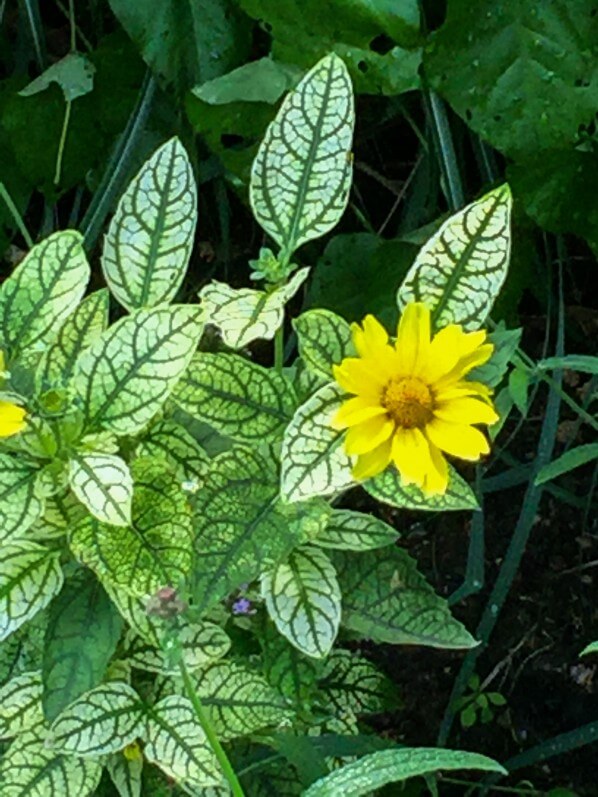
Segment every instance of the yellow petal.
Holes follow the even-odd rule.
[[[448,486],[449,476],[448,464],[441,452],[435,445],[429,443],[431,466],[427,472],[423,486],[423,492],[427,495],[443,495],[446,491]]]
[[[383,388],[387,382],[384,376],[377,372],[370,362],[357,358],[345,358],[340,365],[333,365],[333,374],[334,378],[341,387],[348,392],[365,396],[379,397]]]
[[[388,439],[374,450],[359,456],[356,463],[353,468],[352,473],[355,479],[360,480],[371,478],[384,471],[390,462],[391,456],[391,439]]]
[[[464,424],[450,423],[435,417],[425,428],[426,435],[431,442],[443,451],[465,460],[474,461],[478,460],[480,456],[489,452],[489,446],[485,437],[478,429]]]
[[[493,352],[494,348],[493,344],[483,344],[474,350],[459,358],[457,364],[447,373],[434,382],[434,388],[440,390],[461,379],[474,368],[483,364],[490,358]]]
[[[430,312],[427,306],[420,302],[414,302],[407,305],[404,310],[399,322],[395,347],[400,359],[400,367],[403,375],[411,375],[427,360],[430,343]]]
[[[473,424],[483,423],[486,424],[493,424],[499,419],[498,415],[490,404],[486,403],[475,398],[467,397],[462,397],[438,403],[434,410],[434,416],[441,419],[452,423]]]
[[[25,419],[26,415],[25,409],[13,403],[4,401],[0,401],[0,437],[6,437],[14,435],[21,431],[26,425]]]
[[[351,328],[354,345],[358,353],[361,357],[376,356],[378,350],[386,346],[389,338],[388,334],[382,325],[371,315],[367,315],[363,322],[363,328],[357,324],[352,324]]]
[[[419,429],[399,429],[393,437],[392,458],[401,476],[402,484],[414,484],[420,487],[423,485],[427,470],[433,465],[430,460],[429,445],[427,440]]]
[[[344,446],[346,453],[350,455],[360,455],[373,450],[389,438],[394,430],[395,426],[394,422],[385,415],[370,419],[349,429],[346,436]]]
[[[476,396],[485,401],[489,402],[493,393],[492,389],[482,383],[468,380],[459,380],[444,388],[440,389],[435,388],[434,391],[435,402],[440,403],[468,396]]]
[[[429,384],[431,384],[451,371],[457,363],[460,355],[460,345],[463,334],[462,329],[459,325],[452,324],[443,328],[435,335],[430,344],[427,357],[417,374]]]
[[[335,429],[343,429],[365,421],[378,415],[386,414],[386,409],[378,403],[374,402],[368,397],[357,396],[344,402],[332,420],[330,425]]]

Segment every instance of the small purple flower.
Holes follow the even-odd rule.
[[[238,615],[246,615],[251,613],[251,601],[244,597],[241,597],[234,602],[232,606],[232,610],[233,614]]]

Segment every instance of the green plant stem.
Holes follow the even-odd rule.
[[[282,373],[282,371],[284,360],[284,333],[282,325],[276,330],[274,341],[274,363],[275,369],[278,373]]]
[[[6,204],[20,232],[29,249],[33,246],[33,241],[17,208],[4,183],[0,181],[0,196]]]
[[[65,100],[65,112],[58,149],[55,174],[54,179],[54,184],[59,185],[61,177],[62,165],[67,134],[70,120],[72,101],[70,100]]]
[[[234,797],[245,797],[244,793],[236,774],[221,744],[209,718],[197,694],[185,664],[181,657],[179,661],[179,667],[186,692],[193,706],[196,715],[199,722],[228,782]]]

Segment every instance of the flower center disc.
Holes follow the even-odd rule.
[[[392,379],[383,390],[382,397],[382,404],[395,422],[403,428],[423,427],[433,418],[433,396],[428,386],[415,377],[402,377]]]

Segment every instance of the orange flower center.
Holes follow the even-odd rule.
[[[395,377],[387,384],[382,393],[381,401],[390,416],[399,426],[406,428],[423,427],[433,418],[433,396],[428,386],[416,377]]]

